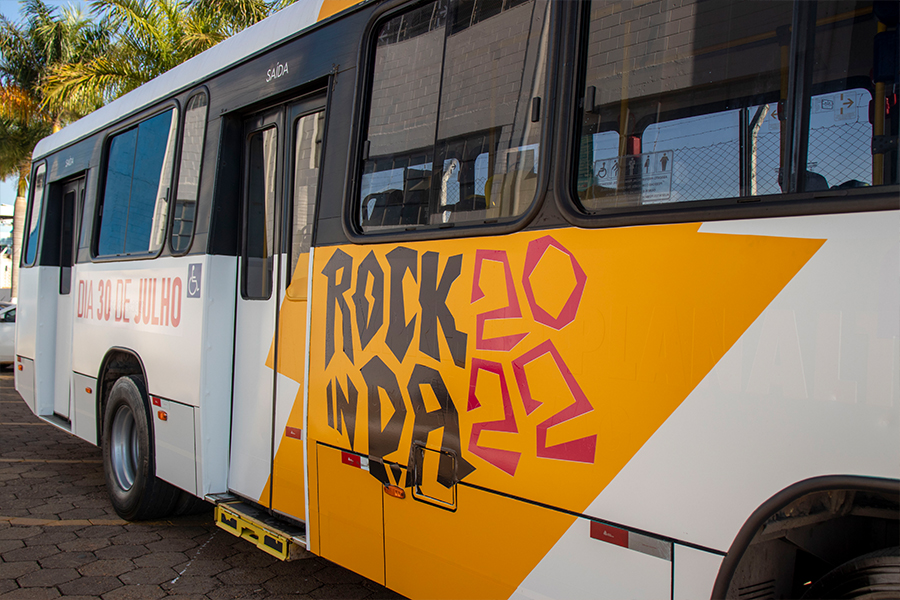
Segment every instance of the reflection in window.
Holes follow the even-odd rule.
[[[815,66],[811,80],[801,91],[805,115],[791,115],[785,105],[791,79],[789,53],[794,14],[791,3],[726,1],[713,3],[689,2],[677,9],[655,0],[640,6],[641,15],[659,15],[648,20],[630,20],[634,2],[596,2],[591,4],[576,192],[586,210],[778,194],[790,191],[781,174],[785,163],[792,166],[790,145],[800,148],[797,155],[806,157],[796,192],[865,186],[896,180],[896,171],[878,181],[872,152],[873,128],[867,112],[875,98],[871,78],[876,18],[871,1],[819,3],[819,13],[806,18],[815,21]],[[791,119],[809,118],[802,140],[790,141]]]
[[[293,216],[291,246],[291,262],[290,277],[292,281],[300,254],[308,253],[311,244],[315,212],[319,169],[321,161],[324,129],[324,110],[302,117],[296,122],[295,137],[293,190]]]
[[[532,204],[536,190],[541,124],[532,114],[543,92],[546,66],[548,3],[540,0],[473,3],[462,0],[439,0],[400,15],[382,25],[378,35],[368,128],[368,156],[363,169],[358,217],[363,231],[465,222],[482,222],[520,215]]]
[[[127,255],[153,253],[160,249],[164,240],[176,126],[174,116],[175,110],[171,109],[144,121],[136,127],[112,137],[109,146],[97,251],[99,256]]]
[[[276,170],[278,137],[276,128],[273,127],[252,133],[248,140],[248,164],[246,198],[246,230],[244,263],[243,292],[244,298],[265,299],[269,297],[272,289],[274,262],[274,223],[275,217],[277,174]]]
[[[41,164],[36,171],[34,178],[30,213],[28,223],[28,230],[24,242],[25,251],[23,263],[27,265],[32,265],[35,260],[37,250],[41,221],[42,208],[44,199],[44,192],[46,180],[46,164]]]
[[[206,127],[207,107],[208,103],[206,95],[202,93],[194,96],[189,100],[185,113],[177,190],[173,210],[173,225],[171,235],[171,248],[174,253],[186,252],[191,244],[199,187],[202,156]]]

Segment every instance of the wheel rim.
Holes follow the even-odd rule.
[[[119,487],[124,490],[130,490],[134,483],[138,467],[139,447],[139,441],[133,413],[128,406],[121,406],[117,411],[113,420],[111,435],[111,445],[110,454],[113,474]]]

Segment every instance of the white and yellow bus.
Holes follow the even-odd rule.
[[[16,387],[37,416],[102,448],[110,499],[122,518],[141,519],[191,511],[203,500],[216,504],[217,524],[286,560],[303,547],[412,598],[896,598],[900,593],[900,224],[897,5],[896,1],[496,0],[370,1],[302,0],[40,142],[34,154],[18,303]]]

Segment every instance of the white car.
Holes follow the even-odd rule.
[[[15,362],[15,334],[16,306],[12,305],[5,308],[0,309],[0,365],[11,364]]]

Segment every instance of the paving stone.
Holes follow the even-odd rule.
[[[141,557],[134,559],[133,564],[139,567],[174,567],[179,564],[185,563],[189,558],[183,553],[179,552],[152,552]]]
[[[1,595],[12,590],[18,589],[18,586],[14,580],[8,579],[4,579],[0,578],[0,595]]]
[[[0,599],[5,600],[47,600],[59,597],[60,593],[56,589],[52,588],[20,588],[1,595]]]
[[[279,560],[261,551],[257,550],[255,552],[249,553],[242,552],[241,554],[227,558],[225,561],[235,567],[260,568],[264,568],[277,562]]]
[[[11,526],[9,527],[0,529],[0,540],[22,540],[39,535],[43,532],[40,527],[31,527]]]
[[[18,562],[0,562],[0,580],[14,580],[19,577],[26,574],[39,569],[40,567],[38,563],[33,561],[22,561]]]
[[[58,531],[55,527],[51,528],[48,527],[42,535],[25,540],[26,545],[30,546],[37,545],[56,545],[61,543],[78,539],[74,532]]]
[[[80,577],[76,570],[68,568],[61,568],[57,569],[43,569],[29,573],[17,578],[17,582],[21,588],[32,587],[49,587],[58,585]]]
[[[92,552],[59,552],[40,560],[41,567],[46,568],[77,568],[97,560],[97,557]]]
[[[320,581],[327,584],[360,584],[366,579],[361,576],[337,565],[332,564],[316,572],[313,576]]]
[[[109,546],[109,541],[105,539],[85,539],[81,538],[70,542],[65,542],[58,545],[59,549],[65,551],[96,551]]]
[[[266,598],[268,594],[266,589],[256,585],[236,585],[232,586],[225,586],[215,589],[205,595],[211,600],[257,599]]]
[[[124,558],[131,559],[146,555],[151,552],[145,546],[141,545],[132,545],[112,545],[98,550],[94,553],[98,558],[103,559]]]
[[[113,544],[142,545],[161,540],[160,534],[152,531],[144,531],[138,530],[130,531],[126,530],[125,532],[113,536],[109,539]]]
[[[217,579],[204,575],[184,575],[172,581],[161,584],[161,587],[172,595],[180,597],[184,594],[205,594],[223,585]]]
[[[53,546],[28,546],[3,553],[3,560],[7,562],[24,561],[33,561],[42,559],[58,552],[57,548]]]
[[[107,539],[120,534],[125,533],[125,530],[121,526],[115,525],[92,525],[76,532],[79,538],[85,539],[96,538],[102,538]]]
[[[78,569],[79,573],[84,576],[110,576],[115,577],[133,570],[136,568],[134,563],[130,560],[122,558],[120,559],[106,559],[96,560],[86,564]]]
[[[138,568],[123,574],[119,575],[119,579],[125,584],[129,586],[138,585],[155,585],[170,581],[179,575],[172,568],[151,567],[146,568]]]
[[[314,599],[336,599],[345,600],[366,598],[370,594],[370,590],[361,585],[355,584],[338,584],[334,585],[324,585],[307,594]]]
[[[176,539],[167,538],[154,542],[145,544],[147,548],[153,552],[182,552],[197,547],[197,542],[191,539]]]
[[[243,567],[235,567],[227,571],[220,573],[216,576],[220,581],[227,585],[261,584],[274,577],[275,575],[265,568]]]
[[[0,556],[5,552],[18,548],[24,547],[24,541],[16,539],[0,539]]]
[[[109,592],[102,595],[103,600],[154,600],[165,596],[166,592],[156,585],[126,585]]]
[[[78,579],[59,585],[58,588],[64,596],[80,595],[92,597],[96,597],[123,586],[120,580],[114,576],[83,576]]]
[[[270,592],[274,594],[290,595],[291,594],[306,594],[320,587],[322,583],[311,577],[299,577],[287,575],[280,575],[264,583],[264,587]]]

